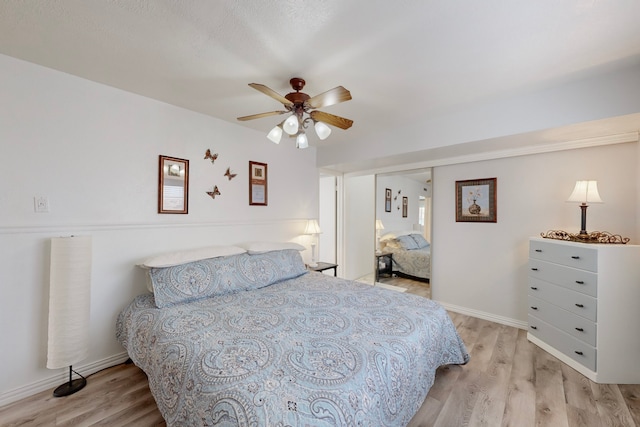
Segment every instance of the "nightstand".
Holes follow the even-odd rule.
[[[337,269],[338,265],[337,264],[322,262],[317,262],[317,266],[313,267],[307,265],[307,269],[311,271],[315,271],[320,272],[331,269],[333,269],[334,273],[334,276],[337,277]]]
[[[380,253],[376,255],[375,281],[378,282],[379,280],[380,274],[386,274],[390,277],[392,277],[393,271],[392,264],[393,266],[393,258],[392,253]]]

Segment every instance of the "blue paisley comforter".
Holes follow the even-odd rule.
[[[467,363],[468,354],[445,310],[437,303],[415,295],[395,292],[316,273],[310,273],[258,289],[208,298],[160,309],[156,307],[152,293],[139,296],[117,317],[117,336],[135,364],[147,372],[151,391],[168,426],[405,426],[421,405],[434,380],[436,369],[442,365]]]

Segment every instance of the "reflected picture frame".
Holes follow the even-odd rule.
[[[485,178],[483,179],[464,180],[455,182],[456,190],[456,222],[474,222],[497,223],[497,178]]]
[[[388,188],[386,188],[385,191],[385,212],[391,212],[392,208],[392,200],[391,202],[392,194],[392,190]]]
[[[268,206],[268,179],[267,173],[268,164],[254,161],[249,161],[249,205],[254,206]]]
[[[172,157],[159,154],[158,204],[158,214],[188,214],[189,176],[189,160]]]

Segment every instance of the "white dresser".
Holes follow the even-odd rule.
[[[640,384],[640,246],[616,244],[586,244],[531,237],[529,253],[528,301],[528,339],[597,383]]]

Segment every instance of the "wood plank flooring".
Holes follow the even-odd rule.
[[[608,385],[596,384],[526,340],[526,331],[455,313],[449,313],[471,355],[471,361],[465,366],[445,366],[438,369],[435,382],[418,412],[410,423],[409,427],[444,426],[518,426],[581,427],[585,426],[640,427],[640,385]],[[133,365],[120,365],[91,375],[85,388],[74,395],[55,399],[50,390],[19,401],[0,409],[0,426],[165,426],[164,422],[150,393],[146,377],[140,369]],[[390,278],[382,281],[389,284],[406,287],[409,293],[430,294],[429,285],[421,282],[409,283],[408,279]]]

